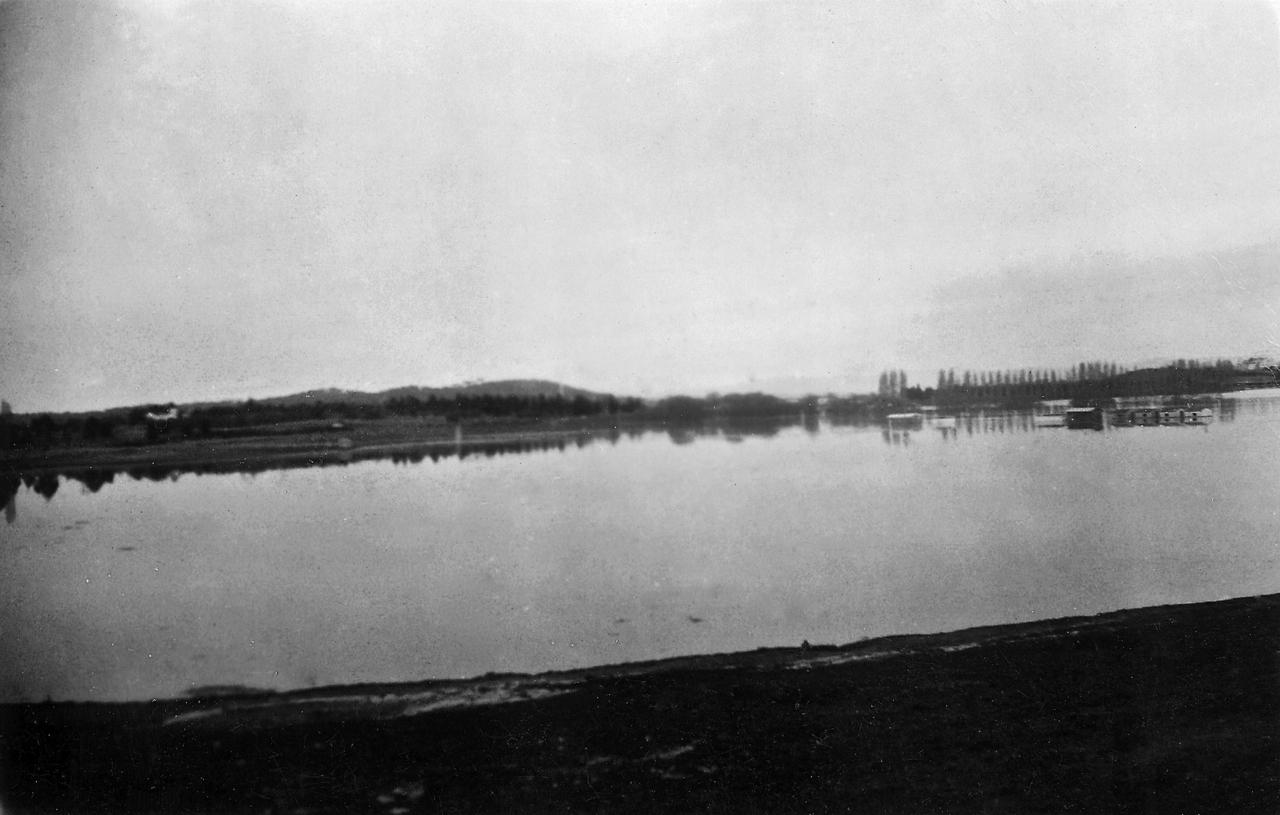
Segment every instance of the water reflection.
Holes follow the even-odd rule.
[[[1230,423],[1236,419],[1239,412],[1247,411],[1251,414],[1268,415],[1276,410],[1275,400],[1234,400],[1224,399],[1212,403],[1213,416],[1207,421],[1190,418],[1175,421],[1169,419],[1146,422],[1130,420],[1131,410],[1103,410],[1097,422],[1069,430],[1062,423],[1046,424],[1042,422],[1048,416],[1032,411],[977,411],[945,416],[926,416],[907,421],[889,421],[879,424],[881,439],[887,446],[909,447],[915,435],[917,439],[935,436],[945,441],[957,441],[961,432],[967,437],[986,434],[1051,433],[1072,432],[1082,429],[1104,432],[1155,427],[1177,427],[1186,431],[1199,430],[1207,433],[1214,422]],[[831,417],[830,425],[834,427],[862,427],[871,426],[865,420]]]
[[[489,440],[456,442],[452,445],[435,445],[388,452],[370,451],[357,451],[343,456],[333,462],[320,462],[319,467],[334,464],[341,466],[358,461],[389,459],[394,464],[419,464],[429,459],[433,463],[452,458],[463,460],[475,457],[490,459],[501,456],[534,453],[554,450],[562,452],[572,446],[577,449],[582,449],[596,440],[593,433],[582,433],[569,437],[559,437],[547,439]],[[616,437],[605,433],[604,438],[616,441]],[[294,466],[316,466],[305,462]],[[277,469],[272,466],[263,469]]]
[[[17,519],[16,497],[23,487],[50,501],[65,481],[78,482],[87,493],[97,493],[105,485],[114,483],[119,475],[137,481],[175,481],[185,474],[239,474],[251,477],[267,471],[347,466],[354,463],[386,459],[397,465],[419,464],[429,459],[433,463],[448,459],[493,458],[501,456],[585,448],[599,437],[615,445],[624,435],[615,428],[600,434],[588,432],[537,439],[487,439],[384,449],[351,450],[328,455],[304,455],[293,458],[244,459],[216,462],[170,464],[149,463],[117,467],[92,466],[30,473],[10,473],[0,476],[0,501],[4,502],[6,521],[11,524]]]
[[[801,424],[801,417],[739,418],[714,422],[698,422],[617,426],[606,429],[545,436],[502,439],[456,439],[452,442],[324,452],[320,454],[196,463],[166,464],[151,463],[114,467],[90,466],[32,473],[9,473],[0,480],[0,500],[6,505],[6,518],[10,524],[16,519],[16,496],[23,486],[48,500],[53,498],[64,480],[79,482],[86,492],[96,493],[119,476],[139,481],[176,481],[185,474],[239,474],[251,476],[267,471],[347,466],[358,462],[388,460],[397,465],[418,465],[429,460],[434,463],[450,459],[464,460],[476,458],[491,459],[502,456],[583,449],[600,440],[615,446],[625,439],[639,439],[650,433],[664,433],[676,445],[690,444],[700,437],[715,437],[734,442],[750,437],[772,437],[786,429]],[[805,417],[804,426],[811,434],[820,432],[820,420],[814,415]]]
[[[1218,412],[1229,424],[1210,428],[1126,428],[1094,433],[1038,428],[1034,416],[994,410],[926,417],[913,427],[800,416],[773,422],[625,424],[613,430],[331,453],[331,459],[288,462],[304,471],[254,476],[281,464],[238,462],[198,469],[240,476],[172,479],[187,471],[167,467],[71,468],[54,474],[0,472],[0,497],[14,526],[0,526],[0,596],[5,598],[7,660],[0,660],[0,698],[136,699],[176,693],[194,685],[238,684],[280,688],[553,669],[688,654],[961,627],[1276,591],[1274,488],[1280,469],[1266,442],[1276,439],[1276,405],[1223,404]],[[28,494],[19,519],[13,496],[26,487]],[[382,458],[363,466],[332,469],[363,458]]]
[[[6,522],[12,524],[16,519],[16,495],[22,484],[21,478],[15,474],[0,475],[0,501],[5,502],[5,514]]]
[[[882,440],[887,444],[895,446],[910,446],[912,430],[896,428],[890,425],[886,425],[881,432]]]
[[[57,474],[49,473],[45,473],[38,476],[35,480],[31,489],[49,501],[57,492],[60,485],[60,481]]]
[[[450,443],[334,451],[314,455],[300,454],[293,458],[245,459],[208,463],[170,464],[142,464],[123,467],[82,467],[51,472],[0,474],[0,502],[4,502],[6,522],[13,523],[17,515],[16,496],[23,486],[48,501],[58,493],[63,480],[78,482],[88,493],[96,493],[122,475],[138,481],[175,481],[185,474],[218,474],[237,473],[252,476],[265,471],[340,466],[375,460],[389,460],[396,465],[414,465],[451,459],[463,460],[585,448],[601,439],[615,446],[625,439],[639,439],[651,433],[665,434],[673,445],[689,445],[703,438],[739,443],[749,438],[773,438],[783,431],[798,428],[815,438],[828,428],[878,430],[884,444],[907,449],[914,441],[935,438],[948,442],[984,434],[1068,432],[1065,428],[1037,423],[1046,417],[1033,411],[982,410],[945,416],[913,414],[909,419],[898,418],[876,421],[861,415],[830,414],[811,411],[784,417],[739,417],[719,420],[637,424],[538,438],[455,440]],[[1280,400],[1269,399],[1213,400],[1214,422],[1232,422],[1241,410],[1266,416],[1277,410]],[[1160,426],[1161,422],[1108,421],[1096,429],[1129,432],[1147,425]],[[1197,427],[1208,433],[1210,424],[1187,424],[1187,429]],[[1114,415],[1132,416],[1132,409],[1123,409]]]
[[[806,411],[802,416],[802,423],[806,432],[812,435],[817,435],[821,429],[821,417],[819,413],[815,411]]]
[[[680,445],[685,445],[693,443],[699,434],[698,430],[695,426],[679,424],[673,424],[667,428],[667,432],[673,444]]]

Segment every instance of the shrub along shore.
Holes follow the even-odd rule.
[[[546,674],[268,693],[209,688],[201,698],[122,704],[43,703],[0,706],[0,803],[10,812],[638,812],[1274,812],[1280,789],[1280,594],[926,635],[883,638],[841,647],[810,645]]]

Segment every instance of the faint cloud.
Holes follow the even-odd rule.
[[[973,276],[938,287],[915,322],[915,340],[901,351],[921,363],[931,356],[934,367],[986,367],[1065,366],[1084,359],[1105,359],[1125,363],[1157,356],[1232,356],[1252,353],[1270,346],[1277,322],[1275,308],[1280,299],[1280,244],[1273,243],[1178,258],[1136,259],[1117,254],[1102,253],[1065,262],[1019,265],[992,276]]]

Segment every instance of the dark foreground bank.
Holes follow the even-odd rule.
[[[887,638],[847,646],[758,651],[535,676],[497,676],[465,681],[318,689],[290,694],[224,696],[141,704],[31,704],[0,707],[0,782],[3,812],[371,812],[954,812],[1275,812],[1280,810],[1280,594],[926,636]]]

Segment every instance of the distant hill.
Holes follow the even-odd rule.
[[[547,380],[529,379],[515,379],[481,382],[473,382],[441,387],[419,386],[403,386],[375,392],[332,388],[314,389],[281,396],[254,398],[250,400],[260,405],[284,407],[318,403],[351,405],[383,405],[392,399],[410,397],[425,401],[432,397],[445,399],[460,395],[476,396],[563,397],[571,400],[579,396],[594,401],[603,400],[611,394],[587,390]],[[65,412],[56,415],[65,416],[81,416],[96,415],[121,418],[131,412],[148,406],[174,404],[169,401],[118,406],[94,410]],[[245,403],[246,399],[222,399],[185,402],[175,405],[185,412],[201,409],[235,406]],[[35,411],[16,415],[37,415],[48,411]],[[630,397],[620,394],[612,394],[621,401]]]
[[[264,405],[291,405],[316,402],[358,404],[383,404],[392,399],[410,397],[425,400],[429,398],[451,398],[458,395],[494,395],[532,397],[561,395],[570,399],[581,396],[591,399],[602,398],[608,395],[545,380],[522,379],[472,383],[440,387],[418,386],[403,386],[376,392],[330,389],[311,390],[283,396],[255,400]]]

